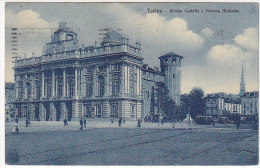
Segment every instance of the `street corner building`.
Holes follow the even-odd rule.
[[[51,42],[47,43],[41,56],[21,59],[21,58],[16,59],[14,68],[15,74],[15,101],[13,102],[16,116],[49,121],[57,121],[66,119],[71,120],[77,120],[82,117],[94,117],[103,118],[112,117],[116,118],[137,119],[142,118],[149,115],[150,109],[150,95],[155,86],[155,82],[160,81],[164,81],[169,90],[169,94],[177,104],[180,104],[181,76],[181,62],[183,57],[173,53],[169,53],[159,57],[160,63],[160,68],[151,68],[146,64],[144,64],[141,55],[141,45],[138,41],[135,46],[130,44],[128,39],[123,35],[113,30],[108,30],[101,43],[94,46],[80,47],[77,33],[67,27],[66,23],[61,22],[58,29],[51,37]]]

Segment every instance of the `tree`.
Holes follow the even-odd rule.
[[[166,111],[165,107],[168,102],[169,97],[169,93],[168,89],[165,84],[166,83],[160,82],[156,82],[155,84],[156,88],[155,89],[156,103],[155,103],[157,108],[159,109],[157,110],[162,110],[164,112]]]
[[[155,91],[155,95],[156,97],[155,106],[159,109],[157,110],[161,110],[164,114],[170,118],[174,117],[176,109],[176,104],[169,95],[169,91],[165,84],[166,83],[160,82],[156,82],[155,85],[156,86]]]
[[[168,97],[168,100],[167,98],[165,106],[164,109],[165,112],[163,113],[166,114],[166,117],[167,115],[169,120],[174,120],[176,119],[177,121],[176,110],[177,110],[176,106],[177,108],[176,103],[171,99],[173,98]]]
[[[154,86],[152,88],[151,94],[150,107],[150,117],[153,117],[154,116],[155,106],[155,99]]]
[[[204,93],[202,89],[200,88],[193,88],[189,95],[190,103],[190,110],[191,118],[195,120],[197,115],[199,114],[203,114],[205,113],[206,105],[204,98],[203,100],[204,94]]]
[[[186,116],[189,112],[189,104],[190,106],[189,99],[189,95],[187,94],[182,94],[180,98],[180,109],[183,114],[184,116],[185,114],[185,116],[184,120],[186,117]]]

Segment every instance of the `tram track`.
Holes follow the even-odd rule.
[[[83,144],[70,146],[68,147],[63,147],[47,150],[42,151],[38,152],[29,153],[20,155],[17,157],[24,157],[37,154],[51,152],[65,149],[69,149],[77,147],[82,147],[84,146],[97,144],[107,142],[113,141],[120,140],[128,138],[136,137],[144,135],[146,135],[156,133],[161,131],[152,131],[150,132],[144,133],[132,135],[133,136],[126,136],[114,138],[106,140],[97,141]],[[82,132],[77,130],[77,131],[74,132]],[[95,129],[91,129],[89,130],[93,130]],[[7,159],[9,158],[7,157],[6,157]]]
[[[256,135],[250,135],[246,136],[243,136],[242,138],[239,136],[238,135],[234,141],[233,137],[228,139],[228,140],[217,144],[211,147],[206,149],[199,152],[197,152],[191,155],[180,159],[174,162],[174,164],[179,163],[182,161],[183,161],[198,155],[209,151],[220,146],[236,142],[245,140],[246,139],[254,136]]]
[[[93,150],[85,152],[77,153],[70,155],[61,155],[57,157],[54,158],[37,160],[38,161],[26,162],[18,165],[27,165],[46,162],[50,161],[54,161],[58,159],[62,159],[72,157],[78,157],[84,155],[96,153],[100,153],[103,152],[116,150],[130,147],[135,146],[147,144],[156,142],[160,142],[161,141],[170,139],[175,137],[178,136],[182,135],[186,133],[184,130],[183,132],[171,136],[167,136],[162,138],[157,138],[153,140],[147,140],[139,142],[131,143],[129,144],[112,147],[104,148],[96,150]],[[150,135],[148,134],[139,134],[139,136]],[[154,132],[150,132],[150,134],[157,132],[161,132],[160,131],[156,131]],[[134,136],[128,136],[130,137],[124,137],[126,138],[130,138]],[[67,148],[63,148],[59,150],[69,149]],[[105,141],[104,141],[105,143],[109,141]],[[136,136],[138,136],[137,134]],[[108,140],[110,141],[112,140]]]
[[[223,145],[240,141],[242,141],[248,138],[255,136],[256,135],[245,135],[241,137],[236,135],[232,136],[228,138],[224,138],[222,134],[214,138],[213,143],[214,141],[218,144],[211,144],[211,147],[201,150],[200,146],[202,146],[207,143],[212,141],[212,137],[210,140],[203,140],[198,139],[193,141],[185,140],[171,139],[189,133],[197,133],[192,131],[183,130],[179,133],[170,136],[166,135],[165,137],[156,138],[152,137],[150,141],[149,137],[143,138],[142,137],[148,136],[152,134],[155,134],[159,132],[166,131],[164,130],[158,130],[156,131],[152,131],[133,135],[129,136],[125,136],[109,139],[82,144],[48,150],[20,155],[20,158],[28,157],[41,154],[57,151],[57,152],[62,151],[67,151],[73,148],[79,148],[89,146],[102,143],[104,146],[108,145],[110,147],[104,148],[96,149],[88,150],[84,151],[86,149],[81,149],[82,151],[66,155],[63,154],[56,157],[49,158],[29,161],[23,160],[24,162],[17,164],[22,165],[31,165],[44,164],[49,165],[55,163],[56,160],[64,161],[64,159],[84,156],[84,155],[109,152],[117,150],[121,150],[125,148],[128,148],[141,145],[150,144],[162,141],[166,141],[177,142],[189,143],[193,142],[196,144],[190,147],[192,148],[197,148],[198,146],[198,151],[187,156],[181,158],[171,163],[171,165],[180,164],[185,160],[206,152]],[[166,155],[159,156],[152,160],[156,160],[169,157],[174,154],[180,153],[186,149],[184,148],[179,150],[175,150],[171,152]],[[122,146],[119,141],[124,139],[128,139],[130,140],[124,142]],[[109,145],[109,142],[118,143],[110,146]],[[133,139],[131,142],[130,138],[137,137],[141,139]],[[147,160],[144,165],[147,163],[149,166],[149,160]],[[172,132],[176,132],[173,130],[166,130]],[[118,162],[114,163],[118,165]],[[96,147],[99,148],[100,146]]]

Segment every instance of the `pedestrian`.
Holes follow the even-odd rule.
[[[125,119],[124,117],[123,124],[125,124]]]
[[[65,117],[64,122],[64,127],[67,126],[67,122]]]
[[[25,123],[26,121],[26,127],[28,127],[29,123],[28,119],[26,119]]]
[[[163,115],[160,115],[159,117],[159,121],[160,119],[162,126],[163,124]]]
[[[137,127],[141,127],[141,121],[142,120],[138,119],[138,123]]]
[[[118,122],[119,126],[120,128],[122,123],[122,118],[120,118]]]
[[[111,116],[111,124],[113,124],[113,118]]]
[[[81,117],[80,122],[80,130],[83,130],[83,119]]]
[[[18,124],[18,118],[16,116],[15,122]]]
[[[214,118],[212,122],[213,127],[215,127],[215,123]]]
[[[164,122],[164,117],[162,117],[161,119],[161,123],[163,126]]]
[[[19,131],[18,124],[16,122],[14,127],[15,128],[13,128],[11,133],[14,134],[19,134],[20,132]]]
[[[237,126],[237,130],[239,130],[240,126],[240,121],[241,123],[240,118],[238,115],[237,120],[237,124],[236,122]]]
[[[68,120],[66,119],[65,127],[66,126],[68,126]]]
[[[86,128],[86,118],[84,118],[84,128]]]

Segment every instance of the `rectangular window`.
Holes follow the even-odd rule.
[[[113,71],[118,71],[120,67],[119,65],[113,65],[112,68]]]
[[[96,108],[96,117],[101,118],[102,110],[102,106],[101,105],[97,105]]]
[[[85,105],[85,112],[84,117],[91,117],[91,106],[89,105]]]
[[[131,117],[134,117],[135,111],[135,106],[133,104],[131,107]]]

